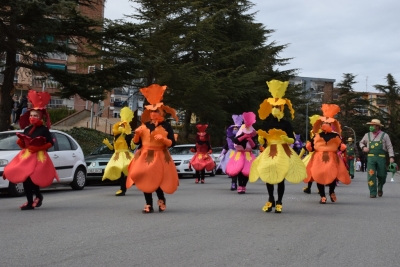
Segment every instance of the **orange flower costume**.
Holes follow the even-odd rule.
[[[50,100],[50,94],[46,92],[38,92],[30,90],[27,97],[34,107],[20,117],[20,124],[21,128],[25,128],[23,134],[17,133],[18,138],[17,143],[22,149],[8,165],[4,169],[4,177],[13,183],[24,183],[24,187],[28,202],[21,206],[21,210],[32,209],[41,205],[43,198],[39,191],[39,187],[46,187],[52,184],[54,179],[59,180],[58,175],[47,151],[54,143],[48,127],[50,127],[50,120],[45,108]],[[47,116],[47,127],[43,125],[42,116]],[[35,200],[31,200],[33,196],[32,191],[35,191],[36,196]],[[30,113],[37,115],[34,118]]]
[[[178,176],[174,162],[169,153],[168,148],[175,145],[175,141],[173,129],[169,123],[165,121],[163,116],[166,112],[171,114],[174,119],[177,120],[176,111],[160,102],[167,87],[153,84],[148,87],[140,89],[141,93],[145,96],[150,105],[145,105],[146,109],[142,115],[142,125],[135,130],[134,143],[140,147],[136,153],[128,168],[127,189],[135,184],[138,189],[145,193],[146,203],[143,212],[148,213],[153,211],[151,193],[155,191],[159,198],[159,211],[165,210],[165,199],[162,192],[170,194],[174,193],[177,189],[179,182]]]
[[[323,115],[315,123],[313,127],[313,131],[315,135],[311,142],[308,142],[306,146],[307,150],[311,151],[315,151],[312,155],[307,167],[307,178],[303,182],[308,182],[313,180],[317,182],[317,185],[320,192],[321,199],[320,203],[322,204],[326,203],[325,190],[325,185],[330,185],[330,195],[332,203],[336,201],[336,196],[334,192],[334,189],[336,185],[336,178],[344,184],[350,184],[351,180],[345,165],[344,164],[337,154],[338,150],[343,151],[347,148],[343,143],[340,135],[341,131],[341,127],[338,121],[334,117],[340,110],[339,106],[332,104],[323,104],[322,107]],[[332,132],[333,127],[338,132]]]

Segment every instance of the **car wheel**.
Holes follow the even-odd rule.
[[[215,167],[210,174],[210,177],[214,177],[216,173]]]
[[[24,190],[23,183],[18,183],[16,184],[9,182],[8,193],[9,191],[10,196],[17,197],[23,196],[24,194]]]
[[[85,169],[82,167],[78,167],[75,172],[73,181],[72,182],[70,185],[71,185],[72,189],[77,190],[81,190],[84,188],[86,181],[86,176]]]

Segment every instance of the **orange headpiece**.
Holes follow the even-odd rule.
[[[164,91],[166,90],[167,86],[161,86],[157,84],[153,84],[149,86],[144,88],[141,88],[140,91],[145,97],[150,104],[145,106],[146,110],[143,112],[141,121],[144,123],[150,121],[150,112],[155,110],[159,110],[162,116],[166,113],[169,113],[178,122],[178,118],[176,114],[176,110],[168,106],[164,105],[161,101],[163,97]]]
[[[46,124],[49,129],[51,125],[50,117],[48,113],[46,111],[46,105],[50,102],[51,96],[48,92],[37,92],[31,89],[28,93],[28,99],[32,104],[32,108],[30,109],[20,117],[19,123],[22,130],[23,129],[28,126],[29,126],[29,119],[30,113],[29,111],[33,110],[37,110],[42,112],[42,117],[46,117]]]
[[[313,127],[313,131],[314,133],[318,133],[323,122],[329,123],[332,125],[332,129],[334,129],[340,136],[341,134],[341,126],[339,122],[334,118],[335,115],[340,112],[340,108],[338,105],[334,104],[322,104],[321,111],[322,109],[323,115],[324,116],[320,116],[318,120],[315,123]]]

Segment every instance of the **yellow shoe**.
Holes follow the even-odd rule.
[[[115,195],[118,196],[125,196],[125,192],[121,190],[118,190]]]
[[[275,211],[275,213],[281,213],[282,211],[282,204],[276,204]]]
[[[272,211],[273,203],[269,201],[263,206],[262,210],[265,212],[270,212]]]

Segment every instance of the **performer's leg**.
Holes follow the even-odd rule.
[[[329,185],[329,192],[330,198],[332,202],[336,202],[337,200],[337,198],[335,193],[336,181],[334,181],[330,184]]]
[[[281,181],[283,182],[278,183],[278,189],[277,187],[278,196],[278,200],[276,202],[275,213],[281,213],[282,211],[282,199],[284,194],[285,188],[285,180]]]
[[[230,178],[232,179],[231,183],[231,191],[233,191],[237,189],[237,176],[234,176]]]
[[[204,184],[205,180],[204,182],[205,176],[205,169],[202,169],[200,173],[201,179],[201,183]]]
[[[386,159],[381,157],[377,159],[377,173],[378,185],[377,183],[378,191],[378,196],[381,197],[383,196],[383,186],[386,182],[387,175],[386,164]]]
[[[144,193],[144,195],[146,202],[145,206],[142,212],[145,213],[149,213],[154,212],[153,205],[152,193]]]
[[[322,204],[326,204],[325,186],[325,185],[317,183],[317,188],[318,188],[321,199],[320,202]],[[336,181],[332,182],[336,184]]]
[[[24,190],[26,198],[27,198],[27,202],[20,206],[21,210],[25,210],[32,209],[35,208],[32,206],[33,202],[33,185],[34,185],[30,177],[28,177],[23,183]]]
[[[309,182],[308,182],[307,186],[303,188],[303,192],[309,194],[311,194],[311,187],[313,182],[311,181]]]
[[[156,192],[158,199],[159,212],[161,212],[165,210],[166,208],[166,200],[164,194],[164,193],[160,187],[156,190]]]
[[[121,173],[121,177],[119,178],[120,186],[120,191],[119,189],[116,193],[116,196],[124,196],[126,192],[126,184],[127,176],[124,175],[124,173]]]
[[[200,171],[196,170],[195,173],[195,178],[196,176],[195,183],[199,183],[200,179]]]
[[[376,176],[377,168],[377,160],[375,156],[371,156],[369,157],[368,158],[367,165],[367,169],[368,185],[370,192],[370,196],[371,198],[375,198],[377,194],[377,180]]]
[[[40,187],[37,185],[32,183],[32,188],[34,192],[36,197],[35,198],[33,201],[33,205],[31,206],[36,207],[40,207],[42,205],[43,197],[43,196],[40,191]]]
[[[274,185],[272,184],[266,183],[266,185],[269,196],[268,202],[263,206],[262,210],[266,212],[271,212],[273,207],[275,207],[274,192]]]

